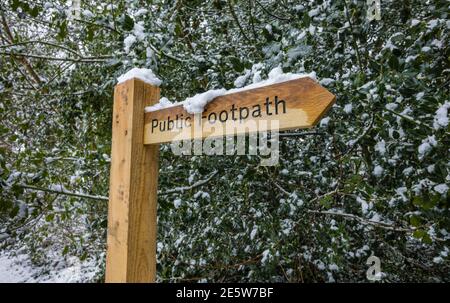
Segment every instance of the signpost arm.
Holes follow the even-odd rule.
[[[116,85],[114,93],[110,181],[110,186],[108,212],[108,224],[106,270],[106,282],[154,282],[156,275],[156,242],[157,226],[156,222],[158,177],[159,165],[159,144],[144,145],[144,107],[159,102],[159,88],[135,78]]]

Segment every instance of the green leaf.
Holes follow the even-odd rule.
[[[414,197],[413,198],[413,202],[412,200],[413,205],[418,206],[416,207],[421,207],[423,203],[423,200],[421,196],[416,196]]]
[[[417,230],[413,232],[413,237],[418,238],[416,239],[421,239],[425,236],[426,232],[424,230],[420,229]]]
[[[45,218],[46,221],[49,222],[53,221],[54,217],[54,213],[50,213],[52,214],[48,214]]]
[[[400,66],[398,58],[393,53],[389,58],[389,59],[388,63],[391,68],[395,70],[399,70],[399,66]]]
[[[422,221],[420,218],[420,217],[414,215],[410,217],[410,224],[415,227],[417,227],[421,225]]]
[[[129,15],[125,15],[124,19],[123,28],[125,31],[129,31],[133,29],[134,27],[134,21]]]
[[[80,257],[80,261],[84,261],[87,257],[87,252],[84,252]]]
[[[87,41],[93,41],[94,37],[94,27],[92,26],[88,26],[87,28],[86,37]]]
[[[37,17],[40,11],[39,7],[37,6],[36,6],[32,9],[31,9],[28,11],[31,16],[33,17]]]
[[[230,61],[235,71],[239,72],[243,72],[244,68],[244,66],[240,60],[238,58],[234,57],[230,57]]]
[[[178,37],[182,37],[183,35],[182,31],[182,27],[181,27],[180,23],[177,22],[175,26],[175,30],[174,28],[175,33]]]
[[[14,218],[18,213],[19,212],[19,208],[20,207],[17,206],[13,207],[9,214],[10,219],[11,218]]]
[[[57,36],[58,40],[62,40],[67,37],[68,31],[67,26],[67,22],[65,19],[59,26],[59,30]]]
[[[323,206],[324,208],[329,209],[331,206],[333,200],[331,195],[328,195],[320,199],[319,204]]]
[[[431,198],[427,198],[426,200],[425,198],[423,205],[422,203],[422,208],[426,210],[428,210],[434,207],[436,203],[435,203],[436,201],[435,200]]]
[[[11,4],[11,7],[13,11],[17,11],[18,8],[21,4],[22,3],[18,0],[13,0]]]
[[[432,241],[429,235],[427,234],[425,234],[422,238],[422,242],[428,244],[432,244]]]
[[[423,243],[427,244],[431,244],[432,242],[431,238],[430,237],[427,232],[421,229],[417,229],[419,230],[414,231],[413,235],[415,238],[420,239]]]

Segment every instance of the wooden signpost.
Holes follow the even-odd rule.
[[[106,282],[154,282],[156,275],[157,193],[159,165],[159,143],[170,142],[174,140],[197,139],[212,136],[211,125],[232,125],[232,128],[223,127],[220,135],[226,135],[270,130],[270,125],[264,129],[249,129],[243,126],[246,121],[278,120],[279,130],[311,127],[317,124],[334,102],[335,96],[312,79],[303,78],[217,97],[208,104],[203,112],[197,117],[186,112],[181,105],[150,112],[144,114],[144,107],[158,103],[160,94],[159,88],[135,78],[116,85],[114,93],[110,181],[106,269]],[[233,133],[229,133],[228,129],[233,129]]]

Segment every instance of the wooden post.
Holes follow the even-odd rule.
[[[144,145],[144,107],[159,102],[159,88],[134,78],[116,86],[114,92],[110,182],[108,217],[108,224],[106,270],[106,282],[154,282],[156,275],[156,242],[157,226],[156,222],[158,174],[159,168],[159,144]]]

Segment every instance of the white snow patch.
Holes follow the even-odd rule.
[[[148,13],[148,10],[144,8],[140,8],[134,15],[136,17],[140,17],[138,16],[144,15]]]
[[[144,32],[145,29],[144,28],[142,20],[141,22],[135,23],[134,25],[133,32],[135,37],[140,41],[144,40],[146,36],[146,34]]]
[[[430,20],[427,25],[427,26],[429,29],[433,29],[438,25],[439,21],[438,19],[432,19],[434,20]]]
[[[450,108],[450,104],[447,100],[436,112],[436,114],[434,118],[433,125],[434,129],[436,130],[447,127],[447,126],[449,122],[448,113],[448,109]]]
[[[42,273],[42,268],[32,265],[31,261],[28,255],[22,255],[14,256],[3,253],[0,256],[0,283],[63,283],[84,282],[92,280],[99,269],[93,260],[80,261],[78,257],[68,257],[66,261],[62,264],[57,266],[47,273]]]
[[[375,150],[375,151],[379,152],[380,155],[384,155],[386,153],[386,149],[385,142],[386,141],[382,140],[380,141],[376,144],[374,148]]]
[[[262,81],[261,75],[261,71],[258,71],[254,73],[252,81],[253,81],[253,85],[254,84],[258,83]]]
[[[328,124],[330,120],[330,117],[325,117],[327,118],[323,118],[320,122],[320,127],[326,127]]]
[[[393,110],[392,111],[396,109],[398,106],[398,104],[396,103],[389,103],[385,105],[385,108],[389,110]]]
[[[172,102],[167,98],[166,97],[162,97],[159,101],[159,103],[154,104],[156,105],[149,106],[145,108],[145,112],[148,112],[157,110],[172,106],[173,106],[173,102]]]
[[[366,214],[368,211],[370,207],[369,206],[369,205],[365,200],[358,196],[356,200],[357,200],[357,202],[361,204],[361,209],[363,214]]]
[[[407,57],[406,56],[405,62],[408,63],[415,60],[418,56],[419,55],[411,55]]]
[[[182,203],[181,199],[177,199],[172,203],[174,203],[174,207],[177,208],[179,208],[181,205],[181,201]]]
[[[227,90],[223,88],[220,89],[210,90],[203,93],[197,94],[192,97],[187,98],[184,102],[183,100],[183,106],[186,111],[192,114],[201,113],[206,105],[208,103],[215,98],[226,94]]]
[[[234,86],[238,88],[243,87],[250,76],[251,75],[251,71],[247,69],[246,70],[244,75],[238,77],[234,82]]]
[[[90,19],[90,18],[94,18],[94,14],[89,10],[86,10],[86,9],[82,11],[82,15],[87,18]]]
[[[129,53],[131,47],[136,41],[137,40],[135,36],[130,34],[124,40],[124,49],[127,54]]]
[[[439,184],[434,187],[434,190],[439,193],[443,195],[446,194],[449,188],[445,183],[441,183],[443,184]]]
[[[402,173],[406,176],[412,175],[411,174],[414,170],[414,168],[413,167],[409,167],[405,169],[404,169]]]
[[[433,257],[433,262],[438,264],[443,262],[444,261],[442,257],[435,257],[434,259]]]
[[[252,241],[255,237],[257,233],[258,228],[257,227],[256,225],[251,232],[250,234],[250,238]]]
[[[134,68],[119,77],[118,78],[118,84],[122,83],[133,78],[137,78],[145,82],[146,83],[157,86],[160,86],[162,82],[153,72],[151,69],[139,68]]]
[[[59,184],[51,184],[49,187],[50,191],[51,190],[62,192],[65,192],[66,190],[64,186]]]
[[[379,165],[375,166],[375,167],[373,171],[373,175],[377,177],[381,177],[384,171],[384,169]]]
[[[351,103],[347,104],[344,106],[344,112],[348,114],[350,114],[352,111],[353,107]]]
[[[321,79],[319,83],[324,86],[326,86],[334,82],[335,82],[335,80],[331,78],[324,78],[322,79]]]
[[[420,160],[427,154],[431,151],[432,147],[436,146],[437,144],[437,142],[434,135],[432,136],[430,136],[423,140],[421,145],[418,148],[419,158]]]
[[[319,9],[317,8],[315,9],[314,9],[308,12],[308,16],[311,17],[317,16],[319,13]]]
[[[339,269],[339,267],[335,264],[331,264],[328,266],[329,270],[334,271],[340,270]]]
[[[421,21],[416,19],[413,19],[411,22],[411,27],[413,27],[419,24]]]
[[[262,253],[262,257],[261,262],[263,264],[267,262],[270,257],[270,251],[271,250],[267,249]]]

